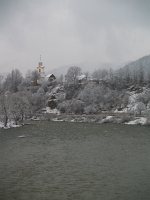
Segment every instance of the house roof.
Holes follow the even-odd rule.
[[[49,77],[54,76],[54,74],[49,74],[45,77],[47,78],[51,78]]]
[[[77,80],[82,80],[86,78],[86,76],[87,75],[83,74],[77,77],[79,79]]]

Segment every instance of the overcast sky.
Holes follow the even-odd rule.
[[[75,64],[79,63],[124,62],[136,59],[145,55],[150,54],[150,0],[0,0],[0,66],[1,72],[9,71],[13,68],[17,68],[24,72],[29,69],[33,70],[36,66],[39,60],[40,54],[42,54],[44,64],[48,70],[61,66]]]

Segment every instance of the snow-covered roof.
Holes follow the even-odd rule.
[[[54,77],[54,74],[49,74],[45,77],[48,78],[49,78],[53,75]]]
[[[77,80],[82,80],[86,78],[86,76],[87,75],[83,74],[77,77],[79,79]]]

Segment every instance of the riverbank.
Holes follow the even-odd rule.
[[[84,115],[64,114],[57,115],[55,114],[46,114],[43,116],[46,120],[55,121],[73,122],[77,122],[96,123],[100,124],[107,123],[123,124],[134,125],[150,125],[150,120],[148,117],[144,116],[137,116],[131,115],[127,113],[122,113],[118,114],[114,113],[100,113],[102,114],[88,115],[82,114]]]
[[[148,117],[144,116],[137,116],[131,115],[127,113],[104,113],[92,115],[88,115],[82,114],[84,115],[66,114],[58,114],[50,113],[46,113],[44,114],[43,114],[33,117],[32,118],[27,120],[22,124],[15,125],[13,122],[8,123],[7,127],[4,127],[4,125],[1,121],[0,124],[0,128],[8,129],[11,128],[17,128],[27,124],[28,125],[30,121],[51,121],[58,122],[56,121],[65,122],[69,122],[89,123],[95,123],[99,124],[110,123],[117,124],[136,125],[150,125],[150,120]]]

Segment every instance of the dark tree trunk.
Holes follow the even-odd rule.
[[[7,127],[8,119],[7,115],[5,116],[4,127]]]

